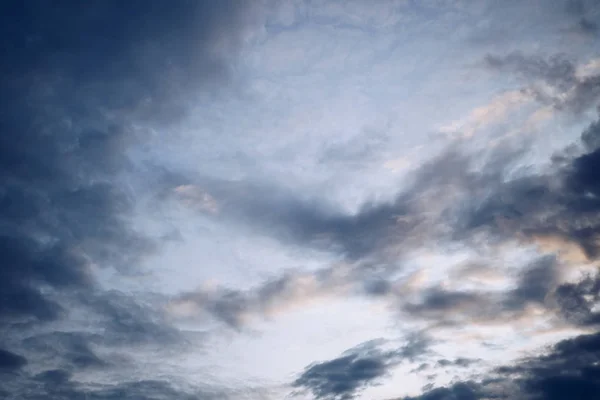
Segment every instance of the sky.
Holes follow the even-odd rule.
[[[600,399],[600,3],[594,0],[252,0],[89,0],[5,0],[0,9],[0,398],[12,400],[491,400]]]

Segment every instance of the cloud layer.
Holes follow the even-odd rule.
[[[421,400],[592,398],[600,393],[598,362],[600,307],[600,119],[599,6],[593,1],[564,1],[535,5],[518,2],[383,2],[367,6],[361,2],[237,1],[104,1],[47,3],[36,0],[3,4],[0,20],[0,325],[0,397],[11,399],[269,399],[289,397],[340,400],[367,398]]]

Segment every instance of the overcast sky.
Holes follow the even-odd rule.
[[[6,0],[0,8],[0,397],[12,400],[247,400],[373,400],[600,399],[600,4],[594,0],[321,0],[94,0],[88,1]]]

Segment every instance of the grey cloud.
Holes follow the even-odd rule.
[[[295,381],[294,385],[308,388],[318,399],[352,399],[358,389],[385,375],[388,369],[388,361],[385,355],[373,355],[365,357],[361,357],[357,355],[348,355],[343,357],[311,366]]]
[[[366,278],[364,284],[364,293],[370,296],[377,297],[388,295],[390,293],[392,293],[393,287],[392,283],[388,280],[379,276],[374,278]]]
[[[600,159],[600,150],[587,147],[584,154],[573,156],[565,156],[545,174],[526,176],[498,185],[489,185],[490,194],[475,206],[466,207],[461,226],[457,226],[457,235],[471,234],[476,231],[486,231],[499,238],[514,237],[528,238],[532,240],[545,237],[554,237],[579,246],[590,260],[596,259],[599,250],[597,242],[598,228],[598,212],[600,204],[596,198],[600,191],[598,186],[599,180],[597,172]],[[585,145],[595,143],[596,123],[593,123],[583,134]]]
[[[407,306],[407,309],[416,313],[427,310],[436,310],[445,311],[455,309],[466,305],[475,303],[480,301],[479,296],[473,293],[446,290],[436,287],[424,291],[423,296],[423,301],[417,304],[411,304]]]
[[[73,332],[53,332],[53,333],[37,335],[23,340],[22,345],[28,352],[33,353],[36,358],[41,358],[46,359],[53,363],[58,367],[76,370],[80,370],[88,368],[97,368],[105,366],[106,362],[99,357],[91,347],[91,335],[87,335]]]
[[[575,0],[568,0],[565,9],[568,15],[569,15],[575,20],[573,26],[573,31],[584,35],[593,37],[597,35],[599,28],[598,21],[600,18],[600,10],[595,1]]]
[[[548,295],[556,286],[558,282],[558,266],[554,256],[545,256],[537,260],[520,271],[521,275],[518,280],[516,288],[508,294],[508,298],[505,301],[505,306],[511,309],[516,308],[521,309],[526,303],[533,303],[544,304]]]
[[[335,205],[294,193],[284,187],[268,183],[229,181],[218,181],[210,179],[190,179],[188,183],[207,193],[218,205],[220,211],[211,217],[248,227],[253,231],[258,230],[289,244],[309,247],[338,254],[350,262],[373,263],[383,264],[391,259],[396,260],[408,249],[424,246],[436,236],[442,234],[445,227],[439,221],[447,215],[442,215],[447,204],[441,194],[464,186],[475,187],[491,180],[501,180],[502,174],[492,164],[483,171],[468,171],[470,158],[451,147],[433,161],[422,166],[412,177],[411,183],[397,193],[392,200],[381,202],[367,202],[355,213],[343,213]]]
[[[287,244],[328,251],[343,257],[348,265],[344,268],[331,267],[307,275],[299,271],[276,278],[248,291],[230,290],[226,288],[210,289],[181,294],[173,300],[175,315],[178,308],[185,313],[190,311],[178,306],[185,303],[194,305],[194,311],[207,312],[236,329],[243,327],[249,318],[268,317],[271,311],[304,301],[332,294],[361,292],[373,297],[396,296],[391,276],[398,270],[403,254],[451,236],[456,206],[448,194],[461,193],[472,188],[481,188],[484,194],[489,184],[503,181],[503,169],[497,165],[505,161],[505,157],[516,158],[521,151],[508,150],[490,159],[484,168],[474,169],[470,164],[470,157],[452,148],[419,169],[406,189],[402,191],[389,203],[367,204],[355,214],[345,214],[331,206],[318,201],[306,199],[277,186],[252,184],[245,182],[226,182],[207,179],[197,181],[193,185],[197,193],[208,193],[218,206],[218,212],[209,213],[207,217],[238,224],[252,232],[264,232]],[[476,308],[490,304],[475,294],[456,293],[444,297],[445,293],[438,293],[434,290],[427,294],[423,304],[411,304],[407,306],[413,314],[449,311],[452,305],[471,303]],[[309,290],[298,291],[298,284],[312,281],[315,286]]]
[[[193,314],[200,312],[207,312],[217,319],[236,329],[242,329],[250,320],[258,318],[268,318],[282,311],[319,299],[346,291],[351,283],[346,269],[341,267],[321,270],[313,272],[290,271],[277,278],[269,280],[254,288],[246,291],[218,288],[185,293],[172,300],[171,309],[173,315],[177,315],[178,306],[192,304],[198,308],[193,310]]]
[[[595,35],[598,33],[599,27],[598,23],[590,20],[584,17],[578,21],[578,22],[577,26],[582,33],[589,35]]]
[[[390,247],[401,252],[410,248],[411,240],[417,239],[423,247],[428,239],[468,242],[482,239],[483,232],[486,241],[529,240],[550,236],[579,246],[589,259],[594,259],[598,253],[597,242],[597,153],[598,122],[594,122],[581,134],[586,153],[579,155],[563,154],[554,158],[552,166],[540,175],[522,174],[507,181],[508,171],[515,165],[523,151],[503,150],[491,155],[481,167],[475,169],[473,157],[451,149],[421,167],[414,177],[414,182],[391,203],[367,206],[356,215],[342,215],[319,203],[306,201],[281,190],[260,190],[256,187],[240,185],[214,185],[214,196],[219,199],[227,215],[235,214],[253,227],[262,227],[283,240],[306,246],[331,249],[337,248],[352,261],[373,259]],[[519,315],[531,302],[546,306],[546,298],[556,286],[557,260],[549,256],[523,268],[515,290],[505,293],[487,293],[454,291],[432,288],[423,291],[420,301],[400,301],[402,310],[413,316],[456,324],[459,319],[491,320],[499,315],[509,318]],[[240,325],[239,316],[259,310],[261,301],[250,299],[257,296],[233,292],[213,299],[202,299],[200,303],[213,305],[208,308],[232,325]],[[386,276],[353,270],[347,282],[351,285],[362,282],[366,295],[388,295],[391,286]],[[423,222],[419,201],[438,209]],[[456,192],[454,199],[438,195],[442,193]],[[547,74],[560,76],[561,67]],[[542,63],[543,68],[553,69]]]
[[[436,388],[427,392],[420,396],[414,397],[406,397],[402,400],[477,400],[485,398],[482,394],[477,384],[473,382],[460,382],[448,387]]]
[[[372,264],[386,265],[386,261],[397,260],[403,252],[435,242],[467,241],[481,229],[491,232],[489,239],[506,240],[505,231],[498,223],[498,216],[493,209],[496,205],[488,202],[516,201],[534,196],[552,196],[546,188],[551,178],[527,177],[506,182],[507,166],[522,154],[522,150],[506,149],[490,155],[482,167],[474,168],[474,159],[454,149],[449,149],[437,158],[422,166],[413,177],[413,183],[390,203],[367,205],[355,215],[343,215],[324,205],[299,198],[281,189],[223,182],[205,182],[204,188],[216,199],[222,214],[210,218],[233,218],[243,221],[253,228],[263,229],[279,239],[299,245],[339,252],[353,262],[345,278],[334,283],[323,278],[330,275],[314,276],[323,290],[310,296],[336,292],[341,287],[349,286],[352,290],[359,285],[368,296],[386,296],[393,292],[389,274],[399,267],[372,268]],[[518,290],[503,295],[472,292],[448,291],[437,288],[426,289],[418,302],[401,299],[402,309],[412,315],[452,323],[451,316],[489,319],[501,312],[519,311],[530,301],[541,301],[541,293],[549,289],[536,286],[536,272],[553,282],[552,269],[544,269],[540,260],[540,267],[527,272],[531,275],[523,276]],[[242,326],[247,315],[262,316],[269,307],[294,303],[285,291],[268,291],[267,287],[291,287],[282,284],[287,278],[278,282],[268,283],[263,293],[261,287],[249,292],[222,290],[184,294],[176,301],[190,301],[234,327]],[[507,207],[501,216],[518,218],[522,213],[539,211],[539,201],[521,201],[518,205]],[[501,196],[490,195],[496,187],[511,186],[511,191]],[[391,247],[394,257],[387,258],[386,253]]]
[[[100,325],[104,328],[103,342],[112,345],[141,345],[153,342],[167,345],[180,341],[182,338],[176,329],[168,324],[167,320],[158,306],[152,306],[151,299],[143,299],[138,300],[122,292],[112,290],[89,294],[79,300],[87,308],[88,312],[93,313],[101,319]],[[159,304],[165,303],[163,299],[158,299]]]
[[[585,147],[590,150],[600,148],[600,120],[591,123],[584,131],[581,136],[581,139]]]
[[[546,307],[549,311],[553,309],[556,290],[562,290],[558,280],[558,270],[560,266],[554,256],[548,255],[539,258],[529,264],[519,267],[514,289],[502,292],[497,291],[489,292],[482,290],[449,290],[438,287],[428,288],[418,293],[420,299],[416,301],[407,301],[401,304],[401,310],[411,316],[432,321],[439,325],[452,325],[485,321],[497,323],[519,317],[525,312],[528,305],[535,304]]]
[[[348,262],[370,267],[374,265],[390,267],[388,273],[408,251],[435,243],[450,233],[450,224],[456,217],[455,209],[462,206],[452,200],[467,190],[479,190],[484,193],[492,182],[501,182],[505,179],[503,165],[507,159],[516,159],[524,153],[523,149],[505,149],[492,157],[483,168],[474,168],[471,158],[454,146],[447,149],[439,156],[421,166],[411,177],[410,181],[389,201],[367,202],[355,213],[344,212],[334,205],[321,200],[297,194],[277,184],[242,181],[220,181],[212,179],[189,179],[186,185],[179,185],[179,189],[191,187],[213,199],[218,208],[218,212],[205,213],[208,217],[240,226],[253,233],[259,231],[287,244],[330,252],[344,258]],[[199,196],[199,205],[203,208],[204,197]],[[178,195],[176,187],[173,193],[174,199]],[[374,281],[380,277],[370,276]]]
[[[491,296],[485,293],[461,291],[452,291],[436,287],[427,289],[422,292],[420,301],[416,302],[409,301],[401,305],[401,310],[405,313],[413,317],[434,321],[438,324],[446,324],[453,325],[459,323],[464,323],[464,319],[472,320],[487,319],[497,317],[499,310],[497,296]]]
[[[566,111],[577,114],[584,112],[597,105],[600,98],[600,76],[594,75],[580,77],[576,76],[576,65],[564,55],[559,54],[548,57],[526,54],[519,52],[514,52],[503,56],[487,55],[484,60],[488,68],[499,71],[513,73],[528,82],[532,80],[540,80],[559,91],[558,95],[549,93],[534,85],[528,86],[522,89],[532,95],[540,102],[551,105],[558,110]]]
[[[512,365],[503,366],[483,375],[476,381],[458,382],[446,388],[436,388],[416,397],[408,397],[403,400],[440,400],[485,399],[489,398],[500,399],[530,398],[534,399],[555,400],[574,398],[587,399],[595,398],[600,395],[600,372],[597,366],[600,354],[600,335],[596,333],[589,335],[583,335],[561,341],[553,346],[545,353],[519,360]]]
[[[113,267],[119,273],[134,273],[141,257],[156,250],[158,242],[136,232],[128,221],[135,203],[133,192],[118,180],[125,174],[142,174],[130,160],[128,151],[145,140],[129,128],[136,122],[161,128],[186,112],[188,97],[201,90],[212,91],[233,82],[232,68],[246,32],[258,16],[254,5],[236,2],[181,1],[173,3],[158,1],[105,1],[49,3],[35,0],[26,3],[15,1],[3,2],[0,17],[0,175],[3,183],[0,192],[0,321],[0,344],[24,353],[33,369],[43,357],[53,355],[61,371],[108,366],[93,350],[98,338],[77,331],[88,326],[79,326],[69,335],[52,331],[73,312],[87,310],[89,316],[103,321],[104,345],[137,344],[149,341],[169,342],[163,338],[176,336],[158,315],[126,294],[105,293],[89,273],[95,268]],[[29,389],[16,387],[14,382],[0,381],[0,390],[10,398],[84,398],[83,393],[73,391],[56,372],[38,376],[41,380],[54,381],[61,391],[54,394]],[[106,392],[96,398],[138,398],[146,396],[133,387],[123,389],[123,396]],[[6,365],[16,365],[20,362],[6,352],[0,357]],[[175,394],[157,389],[157,393],[147,397],[157,398]],[[31,338],[20,344],[21,337]]]
[[[485,58],[486,65],[490,68],[510,72],[514,72],[524,78],[531,79],[541,79],[550,83],[563,90],[566,90],[576,84],[575,67],[571,61],[566,59],[564,55],[554,55],[547,59],[540,56],[536,56],[526,55],[519,52],[515,52],[504,56],[487,55]]]
[[[417,332],[407,336],[407,343],[405,344],[396,351],[397,356],[402,359],[406,359],[412,361],[410,362],[417,360],[423,356],[429,353],[429,348],[433,341],[429,338],[425,332]]]
[[[83,89],[101,90],[103,106],[119,109],[126,106],[130,111],[143,111],[144,118],[171,118],[184,112],[180,97],[201,85],[207,86],[211,81],[220,86],[229,78],[234,56],[240,47],[245,33],[257,17],[257,9],[231,1],[217,2],[180,2],[175,5],[156,1],[146,2],[136,0],[128,3],[93,1],[84,5],[66,2],[51,9],[42,1],[36,1],[27,8],[15,1],[8,2],[4,9],[1,34],[5,56],[1,68],[11,76],[31,78],[57,74],[72,86],[80,86],[73,94],[84,95]]]
[[[392,366],[396,364],[397,355],[392,352],[384,352],[376,348],[363,352],[352,352],[332,360],[314,364],[306,368],[293,385],[311,392],[318,399],[346,400],[353,399],[359,390],[373,383],[378,379],[384,377]]]
[[[418,367],[411,371],[413,373],[418,372],[422,372],[430,368],[430,364],[428,363],[423,363],[418,366]]]
[[[54,369],[42,372],[34,376],[33,379],[37,381],[42,382],[47,386],[54,388],[63,385],[67,384],[71,378],[72,374],[67,371],[59,369]]]
[[[310,392],[318,399],[345,400],[353,399],[364,388],[375,383],[387,375],[390,369],[397,365],[405,359],[412,359],[423,354],[427,351],[428,342],[422,335],[416,334],[408,339],[408,343],[396,350],[388,351],[379,348],[376,343],[370,342],[349,350],[336,359],[310,365],[304,371],[294,382],[293,386]]]
[[[534,399],[555,400],[571,398],[594,398],[600,395],[600,333],[592,333],[563,340],[545,349],[541,349],[537,355],[531,354],[510,364],[495,368],[488,372],[475,374],[470,381],[457,382],[447,387],[436,388],[428,387],[422,395],[415,397],[407,397],[403,400],[424,400],[437,399],[441,400],[460,399]],[[598,323],[598,314],[592,311],[593,305],[598,303],[600,282],[597,275],[583,277],[579,282],[560,284],[552,294],[558,298],[560,312],[567,316],[572,323],[589,327]],[[478,360],[456,359],[455,361],[439,360],[437,366],[468,366]],[[524,272],[520,287],[531,287],[525,282],[534,276]],[[546,290],[534,291],[540,296],[526,297],[532,300],[541,297]],[[542,266],[538,263],[529,267],[529,272],[538,269]]]
[[[481,361],[478,359],[465,358],[461,357],[454,360],[441,359],[437,361],[436,365],[442,367],[456,366],[461,367],[468,367]]]
[[[384,250],[409,239],[419,227],[420,221],[411,210],[411,206],[403,197],[386,204],[366,204],[355,216],[342,213],[333,206],[314,200],[302,198],[282,188],[271,185],[227,182],[205,182],[200,186],[205,186],[210,194],[217,202],[221,208],[221,214],[245,223],[270,234],[283,241],[338,252],[353,260],[371,257]]]
[[[134,399],[141,398],[154,400],[175,398],[187,400],[197,399],[200,397],[193,394],[183,392],[178,390],[168,383],[164,381],[142,381],[138,382],[133,382],[103,389],[89,394],[88,397],[92,399]],[[205,397],[210,398],[210,396]]]
[[[538,43],[550,36],[554,39],[557,35],[562,38],[566,36],[570,39],[567,45],[580,45],[582,38],[593,41],[597,32],[594,29],[600,18],[598,5],[596,0],[557,0],[550,2],[541,2],[536,4],[534,13],[532,9],[533,4],[529,2],[507,1],[498,4],[492,1],[478,4],[483,10],[472,17],[479,21],[469,28],[467,39],[472,43],[487,50],[491,48],[510,48],[519,47],[523,44],[534,44],[528,41],[532,38]],[[556,47],[561,45],[560,41],[553,40],[552,44]]]
[[[26,358],[22,356],[1,348],[0,349],[0,371],[5,370],[15,370],[21,368],[27,364]]]
[[[19,388],[9,395],[8,399],[40,400],[50,398],[70,400],[169,400],[173,399],[192,400],[206,399],[207,400],[232,398],[229,393],[215,390],[182,389],[164,380],[147,380],[127,382],[112,385],[98,384],[89,387],[74,381],[69,373],[62,370],[48,370],[33,377],[23,380]]]
[[[84,5],[66,3],[51,7],[42,2],[25,6],[18,2],[7,2],[3,7],[0,36],[3,42],[2,80],[0,86],[3,99],[12,99],[3,103],[0,149],[0,173],[5,184],[0,192],[0,243],[4,258],[0,287],[6,298],[0,310],[3,318],[35,318],[39,320],[55,319],[61,315],[61,307],[39,291],[39,285],[46,284],[55,289],[92,288],[94,284],[85,272],[91,260],[97,265],[130,266],[139,254],[151,250],[153,245],[130,228],[125,219],[132,205],[130,194],[115,182],[119,173],[129,171],[131,167],[126,154],[127,148],[138,140],[127,129],[132,120],[159,117],[175,102],[181,100],[182,94],[166,92],[181,84],[191,91],[195,81],[206,83],[229,64],[231,52],[221,52],[218,46],[237,48],[251,11],[227,2],[182,2],[177,6],[156,2],[112,2],[96,1]],[[144,108],[152,111],[141,116],[138,111]]]
[[[594,311],[594,307],[600,302],[600,278],[597,274],[593,276],[588,276],[576,283],[566,283],[558,287],[555,292],[554,297],[562,315],[566,320],[578,325],[595,325],[600,323],[600,313]]]

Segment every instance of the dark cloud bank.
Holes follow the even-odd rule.
[[[101,359],[95,348],[158,341],[165,344],[178,338],[175,331],[162,323],[160,316],[124,293],[103,292],[92,275],[93,268],[112,268],[131,272],[135,260],[153,250],[158,244],[134,231],[126,219],[134,201],[124,185],[118,184],[120,175],[133,172],[127,154],[128,147],[145,140],[130,129],[135,121],[162,127],[185,113],[185,96],[197,90],[213,91],[229,81],[232,59],[252,18],[252,9],[246,3],[226,1],[38,1],[4,1],[0,6],[0,177],[0,361],[0,397],[10,399],[140,399],[193,398],[163,382],[146,381],[86,389],[70,381],[73,372],[114,367],[119,360]],[[71,326],[69,332],[56,330],[76,309],[94,319],[103,333],[99,335]]]
[[[600,334],[593,334],[580,336],[559,342],[550,348],[546,354],[521,360],[514,365],[496,368],[486,376],[481,376],[476,380],[456,383],[448,387],[433,389],[417,397],[404,398],[404,400],[467,400],[490,399],[538,399],[543,400],[582,399],[594,399],[600,397],[600,378],[598,362],[600,357]]]

